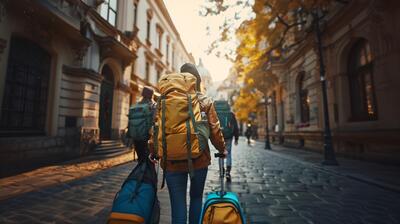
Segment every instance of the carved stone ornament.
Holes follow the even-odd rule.
[[[89,45],[79,45],[73,48],[73,49],[75,53],[75,57],[74,64],[77,66],[81,66],[83,65],[83,61],[84,57],[86,54],[88,50]]]

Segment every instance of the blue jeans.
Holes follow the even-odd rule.
[[[232,165],[232,155],[231,151],[232,147],[232,143],[233,139],[231,138],[229,139],[225,139],[225,141],[226,149],[228,153],[226,157],[226,165],[231,167]]]
[[[166,180],[170,197],[171,206],[172,212],[172,224],[187,224],[187,203],[186,198],[187,188],[188,172],[176,172],[166,171]],[[200,219],[200,215],[202,207],[203,192],[208,169],[207,167],[203,169],[195,170],[193,179],[191,180],[190,189],[190,197],[189,220],[189,224],[198,224]]]

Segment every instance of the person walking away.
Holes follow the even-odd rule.
[[[218,100],[220,101],[215,101],[215,106],[218,117],[220,121],[221,127],[225,142],[227,152],[226,165],[226,177],[227,181],[231,181],[231,174],[230,174],[232,166],[232,145],[233,137],[235,141],[234,142],[236,146],[238,144],[239,134],[239,130],[236,118],[234,113],[232,112],[229,104],[228,101],[222,100]]]
[[[251,126],[249,123],[245,132],[245,135],[247,138],[248,145],[252,144],[251,143],[250,138],[251,140],[252,130]]]
[[[181,68],[180,73],[163,75],[159,81],[159,87],[161,95],[157,109],[157,120],[155,128],[153,141],[151,145],[153,150],[152,154],[149,158],[160,157],[160,162],[164,172],[165,178],[167,184],[170,197],[172,217],[171,223],[178,224],[187,224],[187,203],[186,198],[188,177],[190,177],[190,189],[189,224],[199,224],[205,182],[211,159],[208,138],[219,152],[226,154],[224,138],[220,129],[220,124],[212,100],[199,92],[200,90],[201,78],[194,64],[185,63]]]
[[[151,87],[145,86],[142,91],[142,99],[138,103],[131,107],[129,112],[128,135],[133,141],[134,147],[136,152],[138,156],[138,160],[141,161],[148,157],[149,152],[148,145],[148,141],[150,137],[150,131],[154,123],[154,119],[156,107],[153,97],[154,92]]]

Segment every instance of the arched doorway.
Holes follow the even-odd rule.
[[[112,112],[113,104],[114,82],[114,77],[113,73],[111,69],[108,65],[104,65],[102,72],[103,80],[101,85],[100,96],[100,104],[99,119],[100,139],[111,139],[112,127]]]
[[[33,42],[27,39],[19,37],[12,37],[9,56],[2,104],[0,114],[0,134],[19,136],[20,135],[44,135],[46,122],[49,84],[51,63],[51,56],[45,49]]]

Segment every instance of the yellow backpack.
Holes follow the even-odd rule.
[[[216,203],[216,204],[209,206],[205,211],[203,219],[202,224],[243,224],[240,212],[232,203]]]
[[[156,123],[154,145],[156,151],[166,165],[166,161],[178,161],[187,160],[191,176],[193,170],[192,159],[198,158],[207,147],[209,135],[210,135],[208,123],[204,112],[201,111],[198,93],[196,91],[196,77],[188,73],[174,73],[161,76],[158,84],[161,95],[158,102],[158,119]]]

